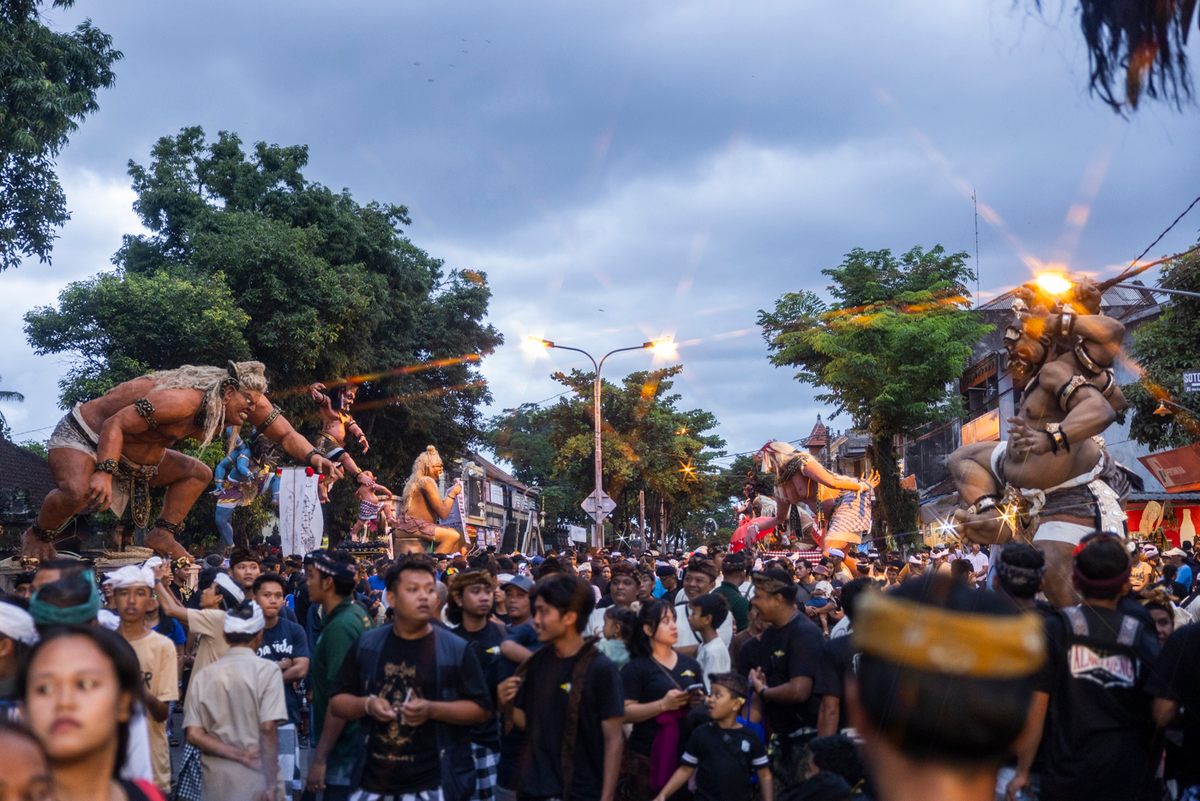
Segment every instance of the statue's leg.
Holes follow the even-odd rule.
[[[44,498],[35,526],[47,531],[55,531],[66,524],[75,515],[86,509],[89,505],[88,484],[95,467],[95,460],[91,455],[72,448],[55,448],[49,451],[49,466],[57,487]],[[41,540],[30,527],[22,534],[22,555],[35,557],[44,560],[53,559],[57,553],[53,543]]]
[[[1075,605],[1082,600],[1074,588],[1072,577],[1073,571],[1073,553],[1074,547],[1071,543],[1049,540],[1034,541],[1034,546],[1045,555],[1046,568],[1043,580],[1043,591],[1050,603],[1059,608]]]
[[[163,527],[159,521],[163,521],[172,528],[180,527],[193,504],[208,487],[212,479],[212,470],[196,459],[173,450],[166,450],[153,485],[167,487],[159,520],[146,539],[146,545],[158,553],[168,554],[172,559],[189,555],[185,547],[175,539],[174,532]]]
[[[957,489],[962,507],[955,511],[954,518],[959,533],[970,540],[986,544],[1002,543],[1011,538],[1013,531],[1005,529],[1000,520],[1000,513],[997,507],[973,515],[967,513],[966,508],[989,496],[996,497],[1003,493],[1004,489],[991,469],[991,457],[997,443],[989,442],[961,447],[949,456],[948,466]]]
[[[435,553],[440,554],[449,554],[459,552],[465,543],[463,543],[462,533],[457,530],[442,526],[437,526],[435,530]]]

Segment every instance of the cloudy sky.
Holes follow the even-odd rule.
[[[916,244],[975,252],[972,188],[979,194],[981,284],[985,298],[1027,278],[1033,265],[1052,261],[1108,275],[1139,253],[1196,195],[1196,108],[1182,114],[1151,104],[1126,121],[1086,94],[1087,61],[1070,2],[1039,17],[1021,0],[898,0],[886,3],[761,0],[434,2],[210,2],[190,4],[79,0],[74,10],[47,14],[57,28],[90,16],[124,53],[115,87],[99,96],[100,110],[76,132],[58,164],[73,218],[63,231],[50,266],[31,263],[0,275],[6,311],[0,318],[2,388],[24,392],[27,402],[1,406],[19,440],[45,438],[59,415],[56,384],[67,360],[33,355],[20,328],[25,310],[53,302],[64,285],[106,269],[123,233],[138,231],[125,165],[130,158],[146,163],[153,140],[188,125],[239,132],[244,141],[310,145],[308,177],[357,196],[409,205],[412,240],[453,266],[486,270],[494,291],[491,318],[508,343],[484,364],[499,409],[556,394],[550,371],[582,366],[580,357],[559,350],[531,361],[520,345],[532,333],[599,353],[668,333],[681,342],[683,405],[713,410],[731,452],[805,434],[821,409],[787,371],[771,367],[754,319],[784,291],[825,287],[820,273],[853,247],[907,249]],[[1189,217],[1150,254],[1167,255],[1195,242],[1198,219]],[[646,353],[614,356],[605,377],[648,366]]]

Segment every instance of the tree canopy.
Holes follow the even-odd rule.
[[[712,432],[717,423],[710,411],[678,409],[679,395],[672,392],[673,378],[683,369],[679,365],[655,370],[630,373],[618,384],[602,382],[602,438],[604,491],[618,504],[610,519],[618,535],[636,535],[639,491],[645,491],[647,525],[657,532],[700,534],[704,514],[718,497],[712,462],[725,442]],[[552,376],[572,393],[546,408],[528,404],[506,411],[491,420],[486,437],[496,454],[512,463],[516,477],[541,489],[548,524],[585,523],[590,519],[578,505],[594,489],[592,388],[594,373],[577,371]],[[659,520],[660,507],[666,520]]]
[[[880,491],[884,515],[892,533],[911,529],[915,523],[916,500],[902,493],[892,439],[934,422],[948,419],[959,412],[960,399],[948,389],[969,362],[973,346],[989,329],[970,312],[967,282],[974,278],[963,252],[947,254],[939,244],[927,251],[918,246],[896,257],[890,250],[852,249],[839,266],[821,271],[832,280],[827,289],[834,302],[829,304],[812,291],[789,292],[780,297],[771,311],[760,311],[758,320],[775,365],[799,368],[795,379],[818,388],[817,399],[851,416],[854,426],[871,434],[873,462],[882,475]]]
[[[405,206],[378,202],[358,203],[347,189],[337,193],[304,177],[308,148],[258,143],[248,155],[236,133],[222,132],[211,142],[199,126],[157,140],[147,166],[130,161],[136,209],[150,235],[128,235],[114,259],[118,270],[67,286],[56,305],[27,313],[25,331],[36,353],[70,354],[75,361],[61,383],[63,405],[98,396],[123,380],[183,363],[222,364],[228,359],[255,358],[267,364],[273,398],[299,426],[315,427],[316,413],[303,390],[314,380],[333,385],[352,376],[364,381],[355,411],[373,446],[362,464],[375,469],[382,481],[405,478],[417,453],[431,442],[448,454],[459,452],[480,430],[479,406],[490,398],[477,363],[503,340],[485,319],[491,293],[484,273],[449,268],[413,243],[401,228],[410,223]]]
[[[1200,441],[1200,395],[1183,393],[1182,376],[1184,372],[1200,369],[1200,300],[1174,295],[1159,317],[1141,325],[1134,332],[1127,350],[1142,370],[1140,381],[1121,387],[1132,409],[1131,434],[1136,440],[1156,449],[1179,447]],[[1200,292],[1200,251],[1195,251],[1164,265],[1159,282],[1162,287]],[[1153,414],[1161,402],[1170,415]]]
[[[56,173],[54,161],[84,117],[98,109],[97,91],[115,83],[112,66],[123,55],[112,47],[112,39],[86,21],[70,32],[53,32],[41,19],[38,0],[0,0],[0,271],[17,266],[24,257],[34,256],[48,263],[56,231],[69,219],[65,195]],[[54,0],[51,6],[63,8],[73,5],[73,0]]]

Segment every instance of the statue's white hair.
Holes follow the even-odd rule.
[[[206,415],[202,432],[201,448],[211,443],[223,429],[225,417],[225,407],[223,393],[225,382],[233,377],[230,369],[225,367],[184,365],[176,369],[151,373],[149,377],[155,380],[155,389],[197,389],[205,392]],[[264,363],[256,361],[230,362],[236,373],[239,389],[259,393],[265,392],[267,388]]]

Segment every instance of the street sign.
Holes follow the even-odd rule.
[[[1200,393],[1200,370],[1183,372],[1183,391],[1186,393]]]
[[[601,497],[599,505],[599,509],[602,517],[607,517],[616,507],[616,503],[605,493],[601,492]],[[594,491],[581,502],[581,508],[590,515],[594,516],[596,513],[596,492]]]

